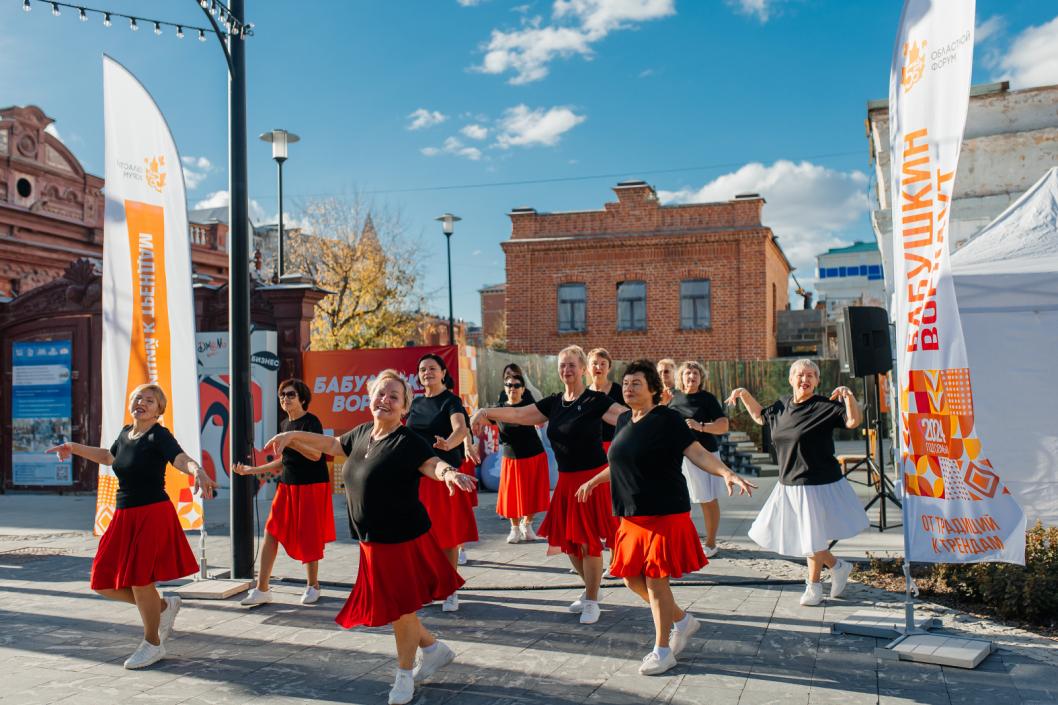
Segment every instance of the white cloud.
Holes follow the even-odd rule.
[[[1005,24],[1005,19],[1000,15],[995,15],[979,23],[975,28],[974,35],[975,43],[979,44],[994,36],[1004,28]]]
[[[475,123],[464,126],[460,131],[466,138],[477,140],[483,140],[487,138],[488,134],[488,128]]]
[[[755,17],[763,24],[767,22],[771,17],[775,6],[779,3],[779,0],[727,0],[727,4],[736,9],[739,13]]]
[[[407,117],[410,121],[407,127],[408,130],[417,130],[434,126],[447,120],[447,116],[438,111],[431,111],[424,108],[419,108],[408,115]]]
[[[992,65],[999,73],[998,80],[1009,80],[1013,88],[1020,88],[1047,85],[1058,83],[1058,16],[1043,25],[1028,27],[1014,38],[1008,50],[994,59]]]
[[[838,171],[805,161],[798,163],[780,160],[769,166],[759,163],[747,164],[736,171],[717,177],[700,188],[687,188],[676,191],[658,191],[659,199],[665,203],[691,203],[726,201],[741,193],[758,193],[766,199],[762,219],[764,224],[772,228],[789,260],[803,276],[799,277],[805,285],[815,268],[816,256],[829,248],[846,242],[848,236],[845,231],[863,217],[868,210],[867,186],[868,178],[862,171]]]
[[[205,157],[184,156],[180,158],[183,165],[183,170],[185,185],[188,190],[194,190],[201,184],[214,169],[212,164],[209,159]]]
[[[229,194],[227,190],[220,190],[208,194],[205,198],[194,203],[192,207],[193,210],[223,207],[229,206],[230,201]],[[249,199],[249,215],[252,222],[257,223],[266,221],[266,213],[257,200]],[[272,222],[277,221],[273,217]]]
[[[650,68],[643,70],[639,72],[638,77],[641,78],[646,78],[654,75],[655,71]]]
[[[638,23],[670,16],[675,13],[674,0],[554,0],[552,23],[545,25],[540,15],[523,21],[522,29],[508,31],[494,29],[487,44],[483,46],[484,56],[482,63],[474,69],[487,74],[514,73],[508,82],[517,85],[540,80],[548,74],[548,66],[551,61],[576,55],[591,59],[593,55],[592,45],[600,41],[613,31],[635,28]]]
[[[443,154],[449,154],[469,159],[473,161],[477,161],[481,159],[483,155],[479,148],[464,145],[457,137],[448,137],[444,142],[442,148],[432,147],[421,148],[420,153],[428,157],[434,157]]]
[[[457,0],[458,4],[463,7],[472,7],[481,4],[482,0]]]
[[[554,107],[547,109],[539,108],[531,110],[524,103],[506,110],[503,116],[498,123],[500,132],[495,146],[505,149],[515,146],[528,147],[540,145],[553,146],[558,143],[562,135],[585,120],[587,116],[575,114],[569,107]]]

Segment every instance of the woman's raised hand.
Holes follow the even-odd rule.
[[[740,387],[733,390],[725,401],[725,405],[736,405],[738,401],[742,399],[742,395],[748,391],[744,388]]]
[[[65,442],[44,451],[47,453],[56,453],[59,461],[66,461],[73,455],[72,450],[72,444],[69,442]]]
[[[265,450],[271,448],[276,456],[281,455],[283,451],[289,444],[291,440],[289,433],[283,432],[272,437],[265,445]]]
[[[850,399],[855,401],[855,396],[851,389],[846,386],[836,387],[830,396],[830,400],[839,400],[844,401]]]

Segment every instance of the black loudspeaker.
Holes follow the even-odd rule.
[[[892,369],[892,356],[889,332],[889,322],[886,310],[880,307],[851,306],[844,309],[844,320],[839,327],[839,358],[842,370],[854,377],[862,377],[886,373]]]

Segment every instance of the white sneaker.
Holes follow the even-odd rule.
[[[704,553],[707,559],[711,559],[717,555],[719,549],[715,546],[711,547],[707,545],[703,542],[702,547]]]
[[[677,663],[674,653],[671,649],[666,657],[662,658],[652,651],[644,657],[639,668],[640,675],[657,675],[665,672],[674,667]]]
[[[830,569],[831,581],[830,597],[835,598],[841,596],[845,590],[847,585],[848,579],[852,571],[853,566],[850,562],[839,559],[834,567]]]
[[[394,683],[390,691],[388,701],[389,705],[404,705],[412,700],[414,696],[414,681],[412,675],[406,671],[397,669],[395,676]]]
[[[164,647],[161,643],[158,645],[153,645],[144,639],[135,651],[124,663],[124,668],[132,670],[147,667],[163,659],[166,655]]]
[[[802,606],[812,606],[819,605],[823,600],[823,594],[822,583],[806,583],[806,588],[799,601]]]
[[[162,642],[166,641],[170,636],[172,632],[174,623],[182,604],[182,599],[178,596],[168,596],[163,598],[167,604],[166,609],[161,613],[159,627],[159,637]]]
[[[572,613],[579,614],[583,612],[584,604],[585,599],[586,601],[586,592],[582,592],[580,596],[568,606],[568,611]]]
[[[464,548],[461,546],[458,551],[457,558],[457,565],[466,565],[468,561],[467,554]]]
[[[272,595],[271,591],[262,591],[255,587],[250,589],[246,597],[244,597],[239,603],[244,606],[252,606],[264,604],[272,602]]]
[[[442,612],[454,612],[459,610],[459,604],[458,593],[454,592],[444,600],[442,606]]]
[[[448,646],[439,640],[435,642],[436,646],[431,652],[421,651],[421,657],[413,670],[413,678],[415,683],[421,682],[432,676],[436,671],[452,662],[455,657],[455,652]]]
[[[685,649],[690,639],[700,629],[700,622],[692,616],[687,613],[687,625],[681,628],[674,624],[670,633],[670,647],[674,655],[677,655]]]
[[[583,608],[581,612],[579,620],[581,624],[594,624],[599,620],[601,612],[598,602],[593,600],[583,599]]]
[[[509,544],[515,544],[519,543],[522,539],[522,534],[518,527],[512,525],[506,541]]]
[[[311,586],[307,586],[300,600],[301,604],[306,605],[310,605],[316,603],[320,596],[320,591],[318,588]]]
[[[533,528],[531,523],[524,522],[520,526],[521,542],[533,542],[539,539]]]

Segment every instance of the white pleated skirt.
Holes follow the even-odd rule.
[[[683,457],[682,472],[686,479],[690,497],[691,503],[706,503],[717,499],[722,496],[726,496],[726,484],[721,477],[707,473],[687,458]],[[719,458],[719,453],[712,453]]]
[[[832,483],[821,485],[776,485],[749,531],[749,537],[763,548],[782,555],[805,557],[828,548],[830,541],[851,538],[869,527],[869,520],[855,492],[847,480],[842,479]]]

